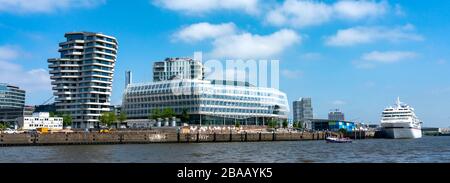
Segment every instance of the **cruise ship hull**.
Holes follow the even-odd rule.
[[[413,128],[401,128],[403,127],[398,128],[394,128],[390,127],[392,128],[383,128],[383,130],[386,136],[386,138],[401,139],[411,139],[420,138],[422,137],[422,133],[421,129]]]

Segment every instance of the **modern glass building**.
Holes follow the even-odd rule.
[[[129,84],[124,93],[122,102],[122,112],[126,113],[128,119],[148,119],[154,110],[162,110],[168,108],[172,109],[178,116],[185,111],[190,115],[189,120],[191,124],[213,125],[233,125],[237,123],[245,125],[266,125],[269,119],[287,119],[289,110],[286,94],[276,89],[253,86],[247,82],[215,80],[203,80],[204,70],[202,62],[188,58],[168,58],[164,61],[154,63],[154,81],[149,83],[143,83]]]
[[[32,106],[24,106],[20,108],[0,108],[0,122],[6,124],[10,126],[17,124],[17,120],[20,116],[21,117],[31,116],[34,111],[34,107]]]
[[[154,109],[162,110],[161,109],[172,108],[176,114],[180,114],[186,109],[190,117],[190,124],[215,125],[233,125],[238,122],[243,125],[266,125],[269,119],[287,119],[289,110],[286,94],[276,89],[270,88],[256,87],[244,82],[233,82],[215,81],[192,79],[178,79],[149,83],[140,83],[128,85],[125,91],[123,98],[122,111],[126,113],[129,119],[147,119]]]
[[[85,32],[71,32],[65,34],[66,41],[59,44],[59,50],[61,57],[48,60],[49,66],[55,98],[55,104],[57,112],[69,113],[73,119],[73,128],[92,128],[98,126],[100,114],[109,110],[115,62],[118,46],[116,38],[99,33]]]
[[[16,119],[19,117],[23,117],[23,116],[28,114],[26,109],[28,109],[25,105],[25,91],[16,86],[11,85],[4,83],[0,83],[0,122],[5,123],[9,125],[13,125],[16,123]]]
[[[350,132],[354,131],[356,127],[355,122],[346,121],[340,120],[319,119],[313,119],[312,122],[313,130],[317,130],[324,131],[322,130],[335,131],[339,131],[340,129],[344,129],[348,132]]]
[[[344,121],[345,119],[344,113],[340,111],[339,110],[339,109],[334,110],[336,111],[332,111],[328,113],[328,119],[331,120],[337,120]]]
[[[303,98],[301,98],[298,100],[293,102],[293,121],[296,122],[301,122],[303,127],[310,129],[311,129],[311,121],[313,118],[313,110],[312,105],[311,98],[307,97]]]
[[[23,108],[25,104],[25,91],[20,89],[19,87],[11,85],[4,83],[0,83],[0,109],[5,108]]]

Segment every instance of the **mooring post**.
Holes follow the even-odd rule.
[[[197,138],[196,136],[197,140],[196,138],[197,144],[199,141],[199,132],[197,132]]]

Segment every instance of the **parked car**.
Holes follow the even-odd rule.
[[[14,134],[18,133],[17,130],[12,129],[8,128],[6,129],[1,133],[10,134]]]

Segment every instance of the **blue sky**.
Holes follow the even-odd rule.
[[[191,56],[194,51],[201,51],[210,57],[227,59],[232,57],[280,59],[280,89],[288,94],[289,102],[304,96],[312,97],[315,117],[325,118],[330,109],[339,108],[345,113],[347,119],[378,123],[380,113],[387,105],[391,105],[397,96],[415,108],[417,114],[424,122],[424,126],[450,126],[450,52],[448,32],[450,32],[449,15],[450,1],[410,1],[406,0],[374,1],[302,1],[298,0],[276,1],[249,0],[229,1],[136,0],[132,1],[106,0],[18,0],[14,1],[0,0],[0,81],[18,85],[27,90],[27,104],[41,104],[52,95],[48,77],[47,58],[58,57],[58,43],[64,40],[63,33],[73,31],[87,31],[100,32],[115,36],[119,42],[119,51],[114,80],[112,102],[116,104],[120,103],[124,82],[124,70],[133,70],[135,82],[151,81],[152,62],[168,57]],[[245,43],[245,49],[229,49]]]

